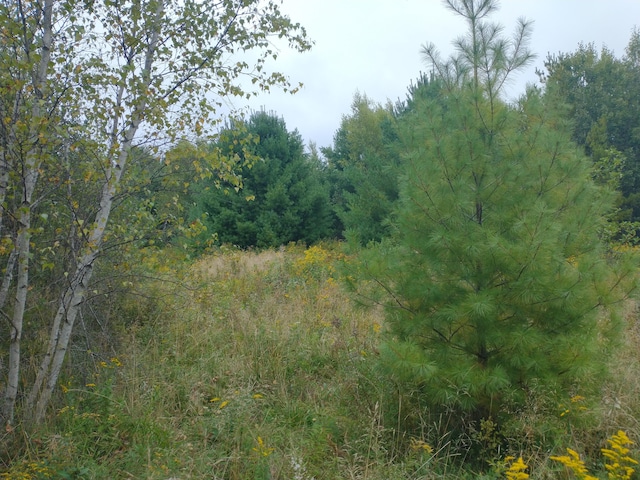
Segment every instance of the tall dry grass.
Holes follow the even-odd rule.
[[[584,400],[590,409],[563,416],[561,407],[538,400],[515,415],[506,432],[494,432],[490,423],[478,428],[474,440],[495,463],[480,473],[461,462],[465,445],[447,434],[447,417],[432,418],[377,369],[377,348],[385,329],[381,310],[357,308],[342,287],[338,262],[349,262],[334,244],[307,248],[296,246],[262,252],[222,251],[172,273],[162,270],[172,282],[147,282],[145,296],[129,300],[121,309],[123,329],[117,357],[97,365],[92,383],[65,376],[63,398],[46,430],[30,433],[30,447],[2,478],[155,479],[292,479],[296,480],[505,478],[507,470],[502,460],[510,453],[523,458],[531,478],[569,478],[549,457],[570,446],[590,460],[589,468],[602,469],[598,454],[608,436],[623,429],[632,439],[640,439],[640,333],[633,304],[627,313],[628,329],[616,357],[611,359],[612,373],[601,398]],[[499,451],[506,438],[514,451]],[[559,443],[549,449],[549,438]]]

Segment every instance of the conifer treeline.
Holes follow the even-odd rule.
[[[420,76],[409,88],[405,99],[394,104],[379,105],[364,95],[355,94],[349,115],[344,116],[331,146],[317,148],[312,142],[307,150],[297,130],[290,130],[283,119],[273,112],[256,112],[239,128],[238,122],[230,126],[220,141],[226,151],[241,158],[241,189],[218,188],[210,178],[191,183],[183,199],[187,222],[202,222],[205,228],[190,242],[200,248],[206,245],[227,243],[243,247],[271,247],[293,242],[313,243],[321,239],[356,237],[362,245],[380,240],[388,235],[393,227],[392,219],[403,177],[408,174],[399,132],[416,119],[412,113],[421,108],[426,98],[439,95],[442,87],[436,74]],[[593,45],[580,45],[575,52],[550,55],[545,62],[545,72],[539,71],[542,96],[553,96],[566,104],[565,120],[570,121],[572,138],[584,151],[592,166],[594,180],[614,187],[619,193],[609,230],[613,240],[636,244],[640,217],[640,118],[637,114],[640,101],[640,32],[632,34],[625,56],[617,58],[606,47],[599,53]]]

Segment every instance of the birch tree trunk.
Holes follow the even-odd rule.
[[[5,391],[2,415],[5,423],[9,425],[13,422],[20,375],[21,344],[24,315],[29,285],[31,210],[33,194],[38,180],[40,165],[42,161],[39,140],[42,127],[42,102],[50,59],[53,36],[53,12],[54,0],[45,0],[43,11],[40,59],[33,77],[33,88],[35,96],[31,112],[32,126],[30,130],[31,149],[27,152],[24,168],[22,198],[18,214],[18,232],[15,248],[18,264],[16,294],[10,328],[10,339],[7,384]],[[3,282],[3,294],[8,291],[12,273],[7,270],[5,279],[8,283]],[[12,267],[15,257],[13,252],[9,259],[8,266]],[[31,43],[24,38],[25,47]],[[27,55],[36,53],[27,51]]]
[[[118,138],[119,124],[119,109],[115,109],[112,119],[112,141],[110,151],[117,152],[117,158],[107,168],[99,207],[85,251],[77,263],[74,273],[69,276],[68,286],[61,296],[60,304],[53,322],[48,349],[38,370],[36,379],[27,402],[27,409],[31,410],[35,407],[32,418],[35,423],[39,423],[44,419],[45,413],[65,359],[76,318],[87,291],[92,274],[94,263],[100,250],[113,204],[135,137],[145,113],[147,105],[147,94],[151,81],[151,72],[159,40],[164,11],[164,0],[159,0],[154,16],[150,38],[145,54],[140,87],[135,93],[138,100],[129,120],[130,124],[126,129],[121,143]],[[118,95],[118,107],[121,103],[125,87],[120,87]]]

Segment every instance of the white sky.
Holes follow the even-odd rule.
[[[466,31],[464,21],[446,8],[440,0],[283,0],[282,10],[295,22],[301,23],[315,43],[311,51],[302,54],[283,50],[273,66],[296,82],[304,82],[304,88],[295,95],[275,93],[262,95],[250,102],[249,107],[256,110],[263,108],[283,116],[289,130],[298,129],[306,143],[313,140],[319,147],[331,145],[334,133],[339,127],[342,116],[349,113],[354,94],[359,91],[378,103],[405,98],[408,84],[427,68],[420,54],[421,45],[433,42],[444,56],[452,52],[451,42]],[[511,35],[520,16],[534,21],[530,49],[538,55],[532,65],[515,78],[512,88],[514,94],[522,93],[525,83],[536,81],[535,68],[541,68],[548,53],[574,52],[580,43],[594,43],[599,50],[604,45],[621,58],[635,26],[640,28],[640,0],[501,0],[499,10],[491,19],[502,24],[507,35]],[[245,106],[235,101],[235,107]]]

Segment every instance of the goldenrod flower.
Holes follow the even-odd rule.
[[[505,474],[508,480],[525,480],[529,478],[529,475],[525,471],[528,467],[520,456],[517,460],[513,461],[515,457],[508,457],[504,460],[507,464],[510,460],[512,462]]]
[[[620,430],[617,434],[612,435],[607,441],[611,448],[605,448],[601,449],[603,456],[607,459],[605,467],[608,472],[609,479],[624,480],[630,480],[635,470],[633,466],[639,462],[629,456],[630,449],[626,447],[634,444],[628,437],[625,432]]]
[[[410,444],[410,448],[415,451],[422,451],[426,452],[430,454],[433,452],[433,447],[432,447],[421,439],[413,438],[411,438]]]
[[[592,476],[588,474],[588,471],[584,463],[580,458],[579,454],[575,451],[567,447],[567,453],[570,455],[562,456],[551,456],[550,458],[563,464],[575,474],[578,479],[583,480],[598,480],[597,478]]]
[[[257,438],[257,447],[254,447],[252,450],[256,452],[260,455],[264,457],[266,457],[270,455],[276,449],[269,447],[266,446],[263,440],[259,435]]]

